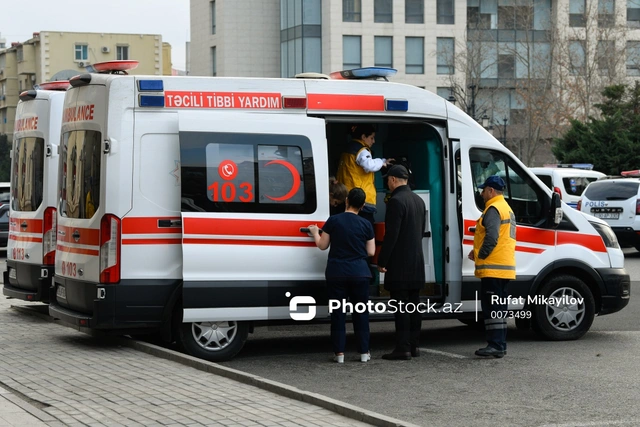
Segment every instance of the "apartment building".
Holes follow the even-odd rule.
[[[451,100],[493,131],[495,136],[503,141],[550,139],[558,129],[550,129],[549,123],[566,124],[566,116],[585,117],[592,114],[600,89],[609,84],[632,81],[640,78],[640,0],[279,0],[191,0],[190,75],[290,77],[302,72],[328,73],[338,70],[370,66],[395,67],[399,73],[392,80],[425,88]],[[549,105],[557,106],[558,111],[531,127],[533,109],[544,110]]]
[[[10,141],[12,136],[16,108],[21,92],[32,88],[40,82],[68,79],[73,76],[85,72],[88,66],[94,63],[117,59],[121,60],[134,59],[140,62],[138,68],[131,70],[131,74],[164,75],[171,75],[171,45],[163,42],[161,35],[141,34],[87,33],[42,31],[34,34],[32,38],[23,42],[14,42],[0,51],[0,134],[8,134]]]

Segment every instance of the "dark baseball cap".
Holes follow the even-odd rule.
[[[479,189],[483,189],[488,186],[497,190],[502,191],[506,185],[503,179],[500,177],[496,175],[491,175],[493,176],[488,177],[484,183],[478,186]]]
[[[383,178],[386,178],[392,176],[403,179],[408,179],[409,177],[409,173],[405,166],[401,165],[394,165],[390,167],[385,175],[383,175]]]

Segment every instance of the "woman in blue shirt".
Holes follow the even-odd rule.
[[[360,188],[354,188],[348,193],[345,212],[330,217],[323,226],[321,235],[316,224],[308,227],[319,249],[324,250],[330,247],[325,275],[328,287],[329,300],[348,300],[355,307],[352,316],[361,363],[370,361],[369,342],[369,314],[366,307],[369,297],[369,288],[371,273],[368,263],[368,258],[374,255],[375,249],[374,231],[371,223],[358,215],[365,203],[366,193]],[[331,336],[336,362],[343,363],[346,337],[346,314],[342,306],[331,313]],[[365,310],[361,313],[355,311],[357,303],[364,303]]]

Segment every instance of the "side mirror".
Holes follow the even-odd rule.
[[[563,218],[563,212],[561,204],[561,197],[559,193],[553,192],[551,198],[551,204],[549,212],[549,222],[557,226],[559,225]]]

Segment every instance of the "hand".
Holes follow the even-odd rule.
[[[384,164],[384,166],[389,167],[387,166],[391,166],[395,163],[395,159],[391,158],[388,159],[387,158]]]
[[[313,236],[318,235],[319,233],[319,228],[314,224],[307,226],[308,230],[309,228],[309,233]]]
[[[388,270],[384,267],[379,266],[377,267],[379,272],[382,273],[386,273],[387,271]]]
[[[472,250],[471,250],[468,255],[468,259],[473,260],[471,261],[475,261],[474,251]]]

